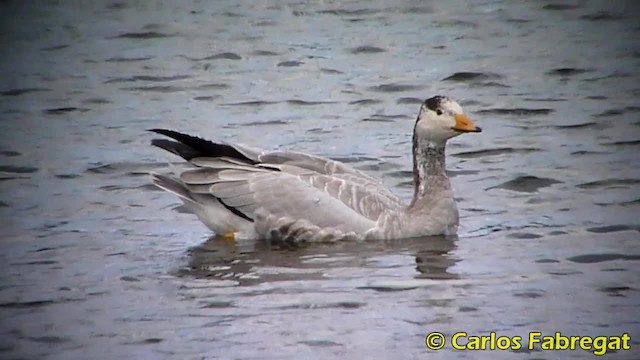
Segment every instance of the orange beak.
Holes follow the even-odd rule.
[[[456,122],[455,126],[452,127],[453,130],[461,132],[480,132],[483,130],[479,127],[475,126],[475,125],[466,115],[462,114],[455,114],[455,118]]]

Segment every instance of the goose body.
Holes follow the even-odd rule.
[[[413,141],[414,175],[415,191],[411,203],[407,204],[383,186],[379,180],[337,161],[318,156],[295,152],[280,151],[266,152],[234,144],[217,143],[170,130],[156,129],[149,130],[172,139],[153,139],[152,144],[180,156],[190,164],[190,168],[181,173],[178,178],[157,174],[152,175],[155,185],[178,196],[203,223],[217,234],[238,239],[265,239],[269,241],[300,242],[330,242],[343,240],[390,239],[434,235],[451,235],[456,233],[458,225],[458,213],[450,182],[445,172],[445,145],[447,140],[462,133],[482,131],[466,117],[458,103],[446,97],[436,96],[425,101],[421,106],[414,128]]]

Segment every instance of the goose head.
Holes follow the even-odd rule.
[[[481,132],[481,128],[476,126],[464,113],[462,108],[456,101],[444,96],[435,96],[426,100],[422,103],[414,129],[414,139],[423,142],[432,143],[438,145],[444,145],[447,140],[463,133],[472,132]]]

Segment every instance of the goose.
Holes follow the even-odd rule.
[[[407,203],[383,186],[381,181],[343,163],[325,157],[290,151],[262,151],[242,145],[210,141],[197,137],[166,129],[152,129],[148,131],[171,138],[152,139],[151,144],[179,156],[187,162],[188,168],[177,177],[152,173],[152,184],[178,196],[201,221],[218,236],[232,240],[247,239],[286,243],[385,240],[437,235],[456,235],[459,223],[458,211],[450,181],[445,172],[445,147],[447,140],[464,133],[482,131],[464,113],[462,108],[456,101],[444,96],[435,96],[425,100],[421,105],[413,131],[412,145],[414,192],[411,202]]]

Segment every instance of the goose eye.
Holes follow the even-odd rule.
[[[443,114],[442,110],[438,109],[436,111],[437,116],[438,115],[442,115]]]

